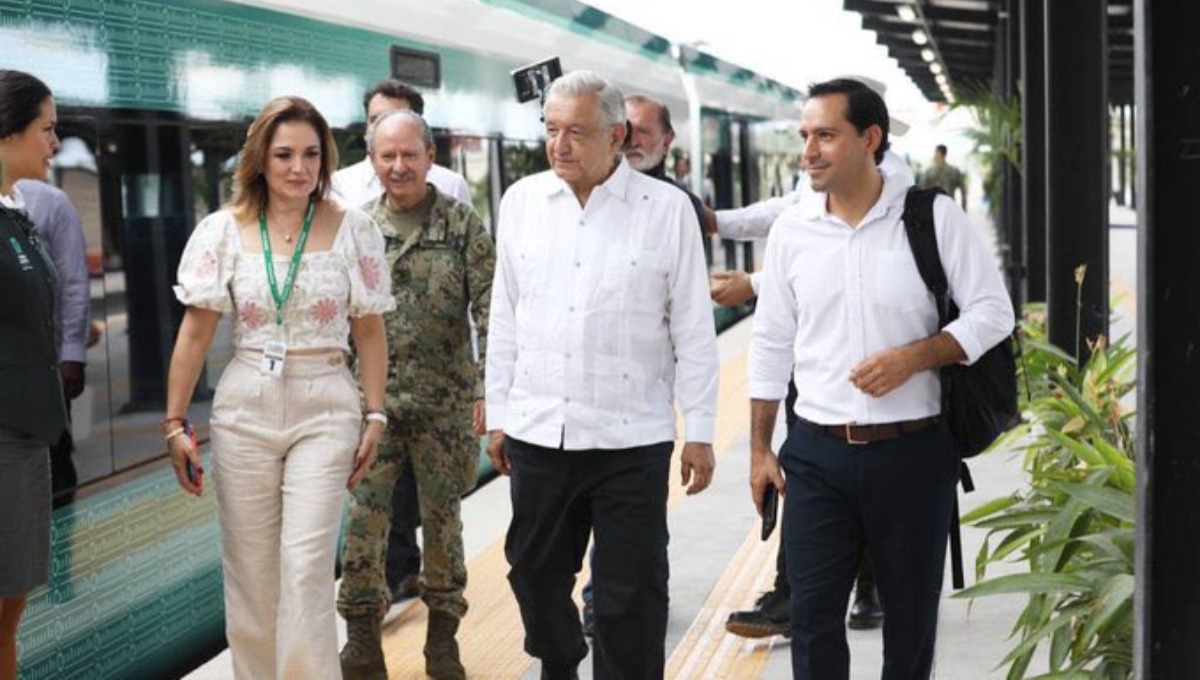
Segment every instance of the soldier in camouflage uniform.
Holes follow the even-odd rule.
[[[411,457],[416,478],[424,544],[422,598],[430,610],[425,650],[427,674],[435,678],[465,678],[455,637],[459,622],[468,609],[463,594],[467,578],[463,549],[460,497],[475,484],[481,434],[484,430],[482,369],[485,359],[487,319],[495,257],[493,241],[472,208],[440,193],[424,179],[434,154],[432,135],[419,114],[398,110],[383,115],[368,134],[369,153],[386,192],[366,206],[385,235],[387,263],[397,304],[396,310],[384,316],[390,352],[386,404],[390,423],[374,467],[352,494],[350,520],[342,559],[343,576],[338,595],[338,611],[348,622],[349,640],[341,655],[344,678],[387,678],[381,644],[380,623],[389,606],[384,571],[393,492],[404,458]],[[474,361],[467,313],[471,312],[478,332],[479,362]]]
[[[952,199],[956,197],[956,193],[960,197],[963,210],[967,210],[967,189],[964,175],[958,168],[948,163],[946,157],[948,148],[944,145],[937,145],[930,166],[921,173],[918,182],[922,188],[938,187],[947,193]]]

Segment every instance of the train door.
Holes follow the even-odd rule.
[[[104,478],[162,455],[162,444],[158,425],[165,403],[167,365],[183,310],[171,292],[178,263],[195,218],[190,161],[189,130],[180,118],[155,112],[73,110],[65,107],[60,112],[60,134],[65,143],[54,161],[53,181],[64,189],[81,217],[87,248],[94,344],[88,349],[87,390],[72,405],[75,463],[80,485]]]

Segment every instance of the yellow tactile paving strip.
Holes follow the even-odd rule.
[[[753,604],[753,598],[770,587],[773,580],[779,536],[778,531],[767,541],[760,541],[757,527],[747,537],[706,601],[692,625],[667,661],[666,677],[683,679],[706,678],[759,678],[773,648],[782,638],[774,637],[757,640],[747,640],[725,633],[724,624],[730,612],[747,608]]]
[[[778,532],[768,543],[757,539],[757,527],[742,545],[678,647],[669,654],[667,678],[759,678],[771,648],[778,640],[747,641],[724,633],[723,624],[729,611],[746,607],[760,591],[767,589],[773,577]],[[506,579],[508,567],[503,554],[503,536],[497,538],[468,563],[469,583],[465,594],[471,608],[461,625],[458,637],[463,663],[470,678],[517,679],[532,667],[534,660],[523,651],[524,634],[518,609]],[[382,635],[390,680],[424,678],[423,645],[428,611],[420,603],[410,606],[385,623]],[[721,395],[714,439],[714,450],[718,461],[745,434],[750,419],[747,392],[747,353],[744,348],[721,365]],[[685,488],[679,484],[679,447],[673,459],[668,510],[674,509],[685,496]],[[579,578],[580,588],[586,579],[586,572]]]

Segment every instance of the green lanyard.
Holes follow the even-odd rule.
[[[276,276],[265,214],[265,206],[260,212],[260,232],[266,269],[270,290],[276,306],[276,324],[281,326],[283,322],[283,310],[290,296],[310,229],[316,203],[310,201],[303,223],[296,247],[293,251],[282,293],[278,289]]]

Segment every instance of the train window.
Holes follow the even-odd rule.
[[[540,141],[516,140],[503,140],[502,161],[504,170],[503,185],[504,189],[523,177],[549,169],[549,164],[545,153],[544,142]]]
[[[462,136],[453,136],[439,141],[439,150],[444,146],[449,152],[449,167],[464,176],[470,189],[472,206],[490,232],[493,222],[492,200],[492,171],[491,164],[493,140],[484,137]]]

